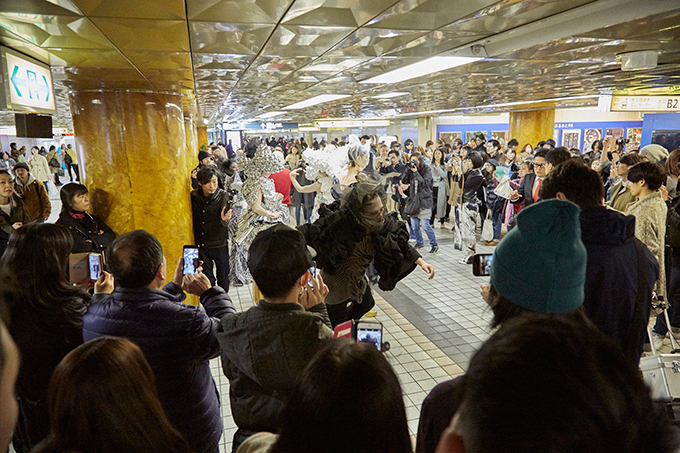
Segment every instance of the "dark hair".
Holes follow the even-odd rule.
[[[597,452],[638,453],[668,453],[676,451],[678,438],[667,417],[652,402],[639,369],[626,358],[614,342],[596,329],[568,319],[535,314],[510,320],[484,343],[471,360],[466,374],[463,378],[464,399],[460,407],[456,429],[462,436],[466,449],[480,453],[504,451],[541,452],[558,450],[562,453]]]
[[[404,147],[408,146],[409,144],[414,145],[414,144],[413,140],[409,139],[407,139],[404,143]]]
[[[362,138],[360,139],[368,140],[366,141],[370,140],[370,136],[366,135],[364,135],[360,137]]]
[[[546,177],[540,187],[539,196],[542,199],[550,199],[556,197],[558,192],[563,193],[568,200],[578,205],[582,210],[586,210],[601,207],[605,192],[601,177],[593,170],[581,163],[575,160],[570,160],[556,166]]]
[[[544,143],[551,145],[549,146],[554,147],[556,146],[556,142],[552,138],[545,141],[547,142]]]
[[[630,152],[625,154],[620,158],[619,162],[624,165],[631,167],[635,165],[644,161],[643,157],[638,153],[634,152]]]
[[[534,154],[534,158],[539,157],[546,159],[547,153],[550,151],[544,148],[539,148]]]
[[[603,143],[602,140],[595,140],[592,142],[591,149],[591,150],[595,151],[595,147],[597,144],[597,152],[602,152],[603,147]]]
[[[0,301],[11,320],[23,319],[48,324],[70,322],[79,323],[84,313],[84,305],[76,300],[90,301],[90,297],[86,292],[70,284],[68,271],[69,255],[73,246],[73,237],[68,229],[60,225],[44,223],[30,223],[11,233],[7,248],[0,262]]]
[[[436,148],[433,152],[432,160],[432,164],[436,165],[435,156],[438,151],[440,154],[440,160],[439,165],[444,165],[444,159],[445,155],[443,150],[439,148]]]
[[[462,147],[463,143],[462,139],[458,138],[456,138],[451,142],[456,145]]]
[[[322,451],[328,453],[406,453],[412,451],[402,393],[398,379],[384,356],[372,344],[341,339],[328,342],[315,356],[303,372],[293,391],[281,418],[282,424],[278,441],[271,449],[271,453],[314,453]]]
[[[465,159],[469,159],[472,163],[473,167],[473,169],[477,169],[483,166],[484,165],[484,161],[480,153],[476,151],[470,151],[465,158]]]
[[[85,185],[78,183],[68,183],[63,186],[60,191],[60,197],[62,205],[61,209],[60,214],[68,213],[72,209],[73,205],[73,200],[75,197],[83,195],[88,193],[88,189]]]
[[[465,146],[462,146],[461,150],[465,150],[468,154],[473,151],[473,149],[472,147],[468,145],[463,145]]]
[[[397,155],[395,156],[400,157],[400,152],[397,150],[391,150],[389,151],[388,152],[388,156],[391,155]]]
[[[67,354],[55,370],[50,382],[48,403],[51,426],[50,436],[36,451],[71,451],[101,453],[120,451],[135,453],[163,453],[167,452],[188,453],[191,448],[181,435],[169,422],[158,398],[153,371],[138,346],[125,338],[102,337],[84,344]]]
[[[646,185],[649,190],[654,191],[658,190],[661,186],[666,183],[666,174],[662,167],[656,164],[649,162],[641,162],[631,167],[628,171],[628,180],[634,183],[644,179]]]
[[[219,181],[219,173],[216,167],[210,166],[204,166],[197,172],[196,179],[199,185],[204,185],[210,183],[213,177],[217,177]]]
[[[519,144],[519,143],[516,138],[515,140],[513,137],[507,144],[508,147],[518,146]]]
[[[533,162],[529,160],[524,160],[524,161],[520,163],[520,166],[524,164],[525,165],[526,165],[529,171],[534,171]]]
[[[230,174],[231,170],[231,166],[234,164],[238,164],[235,158],[229,158],[224,162],[223,167],[224,173],[230,176],[234,173]]]
[[[10,172],[4,169],[0,169],[0,175],[3,174],[8,175],[11,179],[12,177],[10,173],[8,173]]]
[[[251,159],[254,157],[257,151],[258,147],[258,143],[257,139],[251,139],[246,143],[243,149],[245,156]]]
[[[163,262],[163,250],[159,240],[145,230],[135,230],[117,237],[110,246],[108,255],[109,261],[108,265],[116,281],[121,287],[134,289],[145,287],[152,283],[155,278],[159,268]]]
[[[429,147],[435,143],[431,140],[427,140],[426,143],[425,147]]]
[[[571,159],[571,153],[564,147],[560,147],[558,148],[552,149],[547,152],[545,158],[546,163],[553,164],[551,165],[556,166]]]
[[[487,144],[489,144],[498,149],[499,151],[501,147],[499,142],[497,140],[493,139],[487,142]]]

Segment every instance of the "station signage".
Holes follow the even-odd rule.
[[[230,123],[216,124],[216,129],[221,130],[239,130],[262,131],[289,130],[294,130],[298,129],[298,123],[292,122],[260,122],[256,123]]]
[[[654,112],[680,112],[680,96],[612,96],[611,111],[631,111]]]
[[[0,51],[2,60],[3,92],[2,100],[4,104],[3,107],[10,110],[52,114],[57,113],[52,76],[50,67],[38,61],[7,48],[1,46]]]
[[[384,119],[371,120],[318,120],[315,125],[320,128],[339,129],[349,128],[380,127],[385,127],[390,125],[390,120]]]

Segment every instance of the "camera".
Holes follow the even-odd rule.
[[[629,143],[631,139],[622,137],[616,140],[616,145],[625,145]]]
[[[302,159],[298,162],[298,166],[303,169],[305,169],[307,166],[308,165],[304,159]]]
[[[417,169],[417,163],[415,161],[411,161],[407,164],[410,169]]]

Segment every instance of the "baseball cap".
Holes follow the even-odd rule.
[[[316,255],[315,251],[307,245],[304,235],[300,231],[283,224],[278,224],[257,234],[249,249],[248,266],[250,272],[256,283],[268,280],[276,285],[291,286],[314,264],[313,259]]]

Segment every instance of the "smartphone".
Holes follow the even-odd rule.
[[[493,258],[493,254],[476,254],[473,258],[473,275],[478,276],[490,276],[490,271],[491,265]]]
[[[88,254],[89,266],[89,273],[91,281],[97,281],[101,274],[101,254]]]
[[[183,271],[183,275],[192,274],[196,273],[199,266],[199,250],[197,246],[193,246],[185,245],[183,248],[183,258],[184,262]]]
[[[382,345],[383,327],[381,322],[357,321],[355,326],[356,330],[356,342],[365,342],[373,344],[380,352]]]
[[[312,278],[316,278],[317,274],[316,262],[315,264],[314,262],[313,266],[312,266],[308,269],[312,277]],[[311,287],[313,287],[313,283],[311,279],[308,280],[308,285]]]

